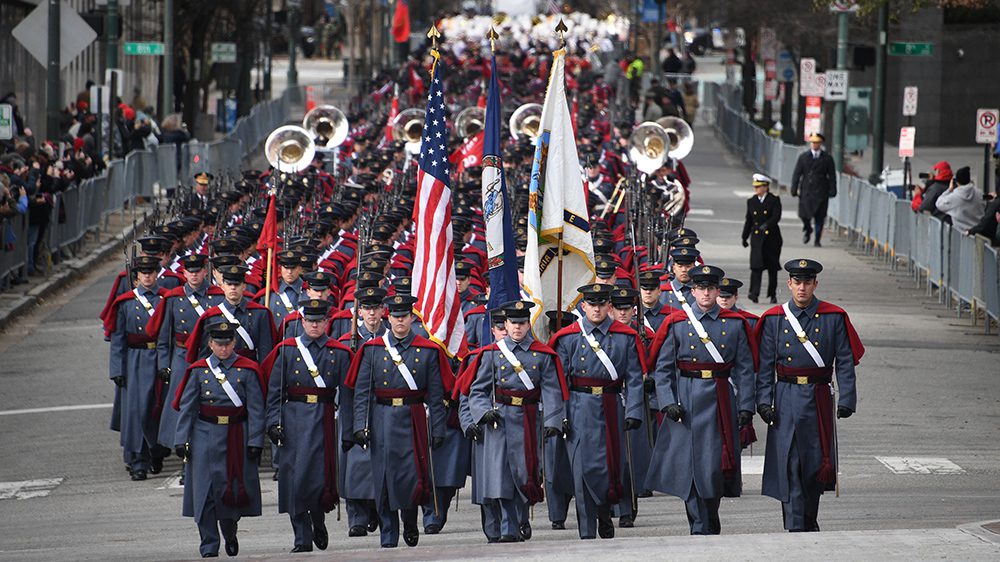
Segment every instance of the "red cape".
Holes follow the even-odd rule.
[[[98,318],[105,321],[116,298],[121,295],[116,295],[115,293],[121,281],[126,276],[126,271],[124,270],[117,274],[106,302]],[[183,275],[178,274],[169,269],[166,269],[161,277],[175,277],[181,280],[182,284],[187,282]]]
[[[648,356],[648,360],[651,365],[655,365],[659,351],[667,336],[670,326],[675,323],[688,320],[687,315],[683,310],[677,310],[666,318],[657,331],[656,336],[651,344]],[[739,313],[734,311],[720,308],[719,318],[735,319],[742,322],[753,359],[754,370],[756,371],[759,365],[758,341],[746,318]]]
[[[117,311],[118,307],[121,303],[129,301],[134,298],[134,291],[129,291],[120,295],[112,301],[111,305],[108,309],[107,314],[103,319],[104,325],[105,335],[109,336],[115,331],[117,323]],[[168,290],[158,286],[156,293],[157,296],[161,297],[161,304],[163,298],[168,292]],[[155,315],[160,307],[154,308],[154,317]],[[151,316],[150,321],[154,318]]]
[[[417,334],[409,345],[433,350],[438,354],[439,370],[444,389],[445,395],[450,395],[455,385],[455,377],[453,373],[446,353],[434,342]],[[356,383],[362,357],[364,356],[365,348],[371,346],[376,346],[384,349],[384,335],[365,342],[354,356],[344,384],[353,389]]]
[[[149,337],[153,338],[157,338],[164,319],[164,311],[166,307],[162,306],[158,306],[146,327],[146,332]],[[175,297],[186,298],[184,285],[170,290],[164,296],[164,300],[171,297]],[[223,290],[219,287],[214,285],[210,285],[206,295],[224,295]]]
[[[271,373],[278,356],[278,352],[279,348],[287,346],[292,347],[296,347],[295,338],[287,338],[278,343],[267,357],[261,366],[261,371],[265,385],[268,384]],[[353,354],[350,349],[332,338],[329,337],[324,347],[333,349],[346,351],[353,364]]]
[[[176,391],[175,396],[171,404],[174,410],[179,410],[180,404],[184,389],[189,379],[192,369],[197,368],[208,368],[207,359],[200,359],[189,366],[185,372],[181,382]],[[267,387],[264,377],[258,364],[251,360],[238,355],[232,367],[245,368],[251,370],[256,374],[261,387],[262,394],[266,399]]]
[[[854,365],[858,365],[865,352],[865,349],[845,310],[828,302],[820,301],[817,307],[817,314],[839,314],[843,316],[849,342],[852,352]],[[784,312],[782,306],[778,305],[769,309],[761,315],[757,327],[754,339],[758,347],[762,336],[765,317],[773,316],[784,317]]]
[[[206,311],[198,320],[187,341],[187,350],[186,359],[189,363],[193,363],[197,360],[202,336],[203,327],[210,318],[223,315],[218,304]],[[252,301],[247,301],[246,304],[248,310],[258,309],[267,311],[273,341],[278,339],[277,331],[270,313],[264,306]]]
[[[617,321],[613,321],[609,331],[612,333],[620,333],[630,335],[634,337],[636,346],[637,354],[640,362],[640,366],[643,373],[647,372],[646,359],[642,354],[643,346],[639,334],[633,329],[622,323]],[[548,347],[555,350],[559,339],[564,336],[581,333],[580,322],[575,322],[555,333],[548,343]]]
[[[459,393],[467,395],[476,376],[483,351],[499,351],[497,343],[493,343],[476,350],[474,355],[456,382],[453,398],[457,398]],[[563,368],[560,359],[553,349],[537,341],[533,340],[529,348],[530,351],[541,353],[551,356],[556,367],[556,372],[564,401],[569,399],[569,391]]]

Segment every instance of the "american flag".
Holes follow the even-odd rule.
[[[446,109],[442,88],[443,64],[434,50],[435,61],[431,71],[431,84],[428,95],[417,179],[417,199],[413,217],[416,227],[416,236],[412,293],[417,299],[416,310],[431,338],[453,356],[459,352],[464,342],[464,324],[461,312],[454,266],[453,237],[451,214],[451,192],[449,184],[449,154],[447,146]]]

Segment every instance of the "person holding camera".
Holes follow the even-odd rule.
[[[917,187],[910,207],[916,212],[930,213],[943,221],[947,214],[937,211],[936,204],[938,197],[947,190],[953,177],[952,169],[947,161],[940,161],[934,165],[931,172],[919,174],[919,178],[925,180],[926,184],[923,188]]]
[[[936,207],[938,211],[947,215],[954,228],[964,233],[977,224],[984,214],[984,202],[971,178],[970,168],[966,166],[961,168],[956,172],[949,185],[948,189],[937,198]]]

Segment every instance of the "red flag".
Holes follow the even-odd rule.
[[[393,141],[393,123],[398,113],[398,92],[394,91],[394,95],[391,102],[390,110],[385,130],[385,141],[389,142]]]
[[[397,0],[394,13],[391,31],[395,42],[400,43],[408,42],[410,38],[410,18],[408,0]]]
[[[484,132],[480,131],[468,139],[457,149],[449,156],[449,162],[456,166],[457,173],[462,173],[466,167],[481,166],[484,144]]]
[[[277,232],[276,209],[276,204],[275,195],[272,194],[269,199],[268,209],[257,245],[257,250],[263,254],[268,248],[277,250]]]

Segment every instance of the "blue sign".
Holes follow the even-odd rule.
[[[781,51],[778,55],[776,73],[779,81],[788,82],[794,82],[796,75],[796,64],[792,54],[788,51]]]
[[[665,20],[664,5],[656,2],[655,0],[644,0],[641,17],[641,21],[644,23],[659,23]]]

